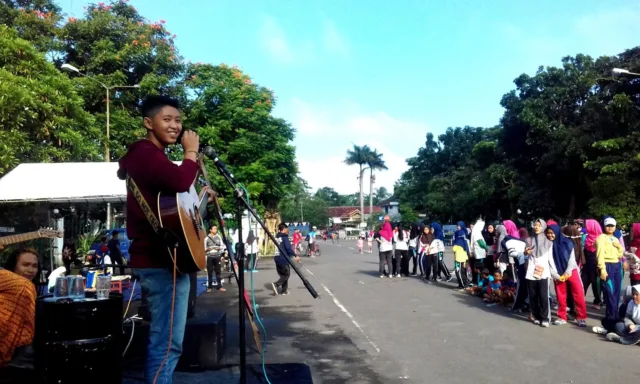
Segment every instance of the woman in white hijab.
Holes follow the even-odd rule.
[[[486,267],[487,247],[482,231],[484,229],[485,223],[480,217],[474,225],[471,234],[471,250],[474,256],[475,261],[476,265],[471,266],[475,269],[479,268],[479,264],[483,264],[484,268]],[[493,268],[487,268],[491,270]]]

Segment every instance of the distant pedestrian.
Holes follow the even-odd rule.
[[[278,227],[279,232],[276,236],[277,240],[286,254],[282,254],[279,246],[277,249],[278,254],[273,258],[276,265],[276,270],[279,277],[278,281],[271,284],[275,295],[278,295],[278,288],[281,287],[281,295],[289,295],[288,286],[288,282],[290,275],[290,265],[286,258],[295,258],[298,262],[300,259],[296,256],[289,240],[288,229],[287,225],[285,223],[281,223]]]

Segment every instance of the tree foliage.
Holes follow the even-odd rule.
[[[425,144],[414,157],[407,160],[410,169],[397,181],[396,192],[402,203],[429,216],[443,220],[471,220],[480,215],[491,218],[550,216],[571,217],[612,214],[624,222],[640,219],[637,203],[640,191],[640,115],[640,81],[630,78],[611,78],[611,70],[616,66],[637,72],[640,68],[640,48],[634,48],[614,57],[601,57],[595,60],[585,55],[563,58],[561,67],[540,68],[534,76],[524,74],[515,79],[516,88],[503,96],[500,104],[506,109],[498,127],[490,128],[450,128],[436,139],[431,133],[427,133]]]
[[[94,144],[100,135],[92,115],[85,111],[83,100],[79,97],[73,84],[68,77],[58,71],[53,64],[46,60],[43,53],[36,50],[32,44],[18,37],[15,31],[5,26],[0,26],[0,176],[22,162],[52,162],[92,160],[98,156],[97,149]]]
[[[186,62],[176,48],[176,35],[169,31],[164,20],[148,20],[125,0],[114,0],[108,3],[101,2],[87,6],[83,16],[64,18],[58,6],[51,0],[8,0],[0,3],[0,20],[7,26],[0,29],[1,68],[0,73],[0,176],[21,162],[30,161],[69,161],[104,160],[105,146],[110,150],[110,161],[115,161],[127,152],[127,147],[145,134],[138,106],[147,95],[161,94],[178,98],[182,103],[185,129],[194,129],[200,134],[202,144],[213,146],[238,179],[244,183],[252,201],[261,213],[277,208],[279,201],[285,197],[297,176],[294,148],[291,144],[296,132],[289,123],[271,115],[276,100],[273,91],[253,83],[249,76],[236,67]],[[232,191],[211,167],[209,174],[223,196],[223,210],[232,213]],[[106,106],[107,92],[105,88],[110,88],[110,140],[106,141]],[[82,73],[61,73],[61,66],[65,63],[74,66]],[[173,159],[181,158],[180,147],[167,150]],[[274,223],[278,220],[277,213],[271,212],[268,218]]]

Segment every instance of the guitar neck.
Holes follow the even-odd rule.
[[[0,237],[0,244],[4,245],[8,245],[27,241],[40,238],[41,236],[38,230],[33,232],[31,232],[20,234]]]

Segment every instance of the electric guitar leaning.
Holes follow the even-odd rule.
[[[55,230],[48,228],[42,228],[37,231],[30,232],[19,234],[0,237],[0,244],[4,246],[17,243],[24,242],[35,239],[44,238],[61,238],[65,235],[63,230]]]

